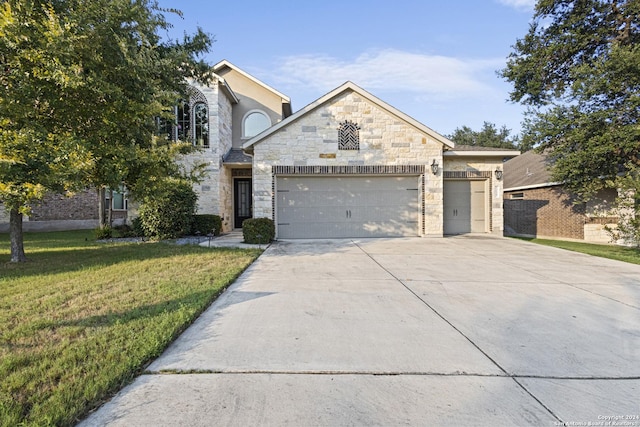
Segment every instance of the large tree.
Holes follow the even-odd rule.
[[[481,131],[475,131],[465,125],[460,128],[456,128],[452,134],[447,137],[457,144],[484,147],[488,147],[512,149],[520,148],[518,137],[510,137],[511,131],[504,125],[499,129],[492,123],[484,121]]]
[[[632,190],[640,194],[640,79],[640,0],[539,0],[528,33],[517,41],[501,75],[513,84],[511,99],[529,106],[523,136],[525,143],[537,145],[555,161],[552,171],[555,180],[564,182],[567,188],[585,200],[591,197],[601,188],[610,187]]]
[[[172,144],[154,136],[155,118],[162,115],[179,99],[186,97],[187,78],[206,80],[208,68],[206,63],[197,59],[198,55],[207,52],[213,40],[201,31],[180,41],[163,41],[160,34],[170,27],[163,13],[179,11],[160,9],[154,0],[6,0],[0,8],[0,198],[10,210],[12,261],[25,260],[21,232],[22,214],[28,212],[30,203],[48,191],[72,190],[91,185],[98,189],[117,188],[123,183],[132,191],[142,194],[150,191],[165,177],[183,174],[176,161],[178,155],[189,150],[189,144]]]
[[[63,93],[82,85],[82,79],[78,74],[80,68],[72,54],[73,45],[80,41],[69,25],[61,19],[50,5],[25,1],[21,2],[7,1],[0,5],[0,198],[10,215],[11,261],[18,262],[25,260],[22,235],[22,216],[29,213],[29,203],[43,196],[47,190],[64,191],[73,188],[75,183],[89,167],[90,159],[85,149],[68,126],[58,120],[57,112],[64,104]]]

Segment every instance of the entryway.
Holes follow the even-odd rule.
[[[234,228],[241,228],[243,221],[252,217],[252,178],[234,178]]]

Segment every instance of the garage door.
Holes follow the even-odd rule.
[[[278,238],[335,238],[413,236],[418,235],[419,206],[418,177],[277,177],[276,217]]]
[[[443,207],[444,211],[444,234],[458,234],[474,232],[486,232],[486,208],[487,204],[486,200],[485,181],[454,180],[450,181],[444,180],[444,203]]]

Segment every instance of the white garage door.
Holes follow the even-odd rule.
[[[335,238],[413,236],[418,235],[419,205],[418,177],[359,177],[277,177],[277,184],[276,217],[278,238]]]

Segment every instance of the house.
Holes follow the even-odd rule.
[[[457,146],[451,141],[351,82],[347,82],[293,114],[289,98],[227,61],[222,61],[213,67],[215,78],[208,86],[192,85],[190,99],[175,108],[177,126],[167,126],[164,130],[169,138],[189,138],[202,149],[184,161],[207,163],[207,179],[194,187],[199,196],[198,212],[219,215],[223,220],[223,233],[240,228],[245,218],[266,217],[275,220],[277,238],[334,238],[410,236],[442,236],[446,234],[475,233],[503,234],[502,169],[504,160],[519,155],[518,151]],[[110,203],[117,203],[125,213],[128,208],[125,196],[116,192]]]
[[[549,171],[550,160],[546,155],[530,151],[506,162],[504,166],[504,199],[505,235],[514,236],[577,240],[596,243],[610,243],[611,237],[604,228],[606,226],[615,227],[618,221],[615,205],[618,194],[615,189],[603,189],[589,202],[580,202],[564,189],[561,182],[554,182]]]

